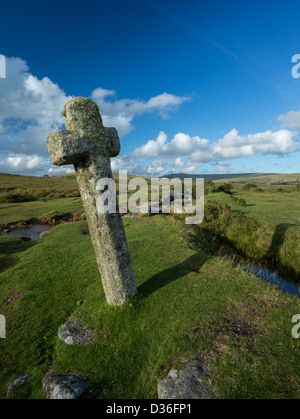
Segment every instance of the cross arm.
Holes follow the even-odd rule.
[[[47,140],[50,157],[52,164],[59,166],[67,165],[71,164],[75,165],[83,160],[88,157],[89,153],[88,145],[86,141],[77,134],[73,134],[66,130],[61,130],[54,132],[50,133]]]
[[[111,157],[115,157],[119,155],[121,147],[119,138],[118,133],[118,131],[114,128],[104,128],[108,137],[107,151],[110,158]]]

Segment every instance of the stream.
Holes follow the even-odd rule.
[[[268,282],[273,285],[278,286],[282,291],[282,292],[290,294],[296,296],[300,299],[300,287],[293,283],[284,279],[284,278],[269,270],[265,268],[253,265],[249,263],[244,265],[245,268],[259,278],[264,280]]]
[[[296,296],[300,299],[300,287],[293,283],[284,279],[284,278],[265,268],[253,265],[249,263],[243,264],[245,269],[253,273],[257,277],[266,281],[273,285],[277,286],[284,292]],[[52,230],[53,226],[48,225],[44,224],[34,225],[32,227],[23,229],[13,229],[9,232],[5,233],[1,233],[1,236],[7,236],[26,237],[34,241],[38,240],[42,233]]]
[[[38,240],[40,238],[41,234],[45,232],[49,231],[54,227],[44,224],[40,224],[42,225],[33,225],[33,226],[29,228],[19,229],[13,229],[9,232],[5,233],[1,233],[1,236],[9,236],[22,237],[26,237],[34,241]]]

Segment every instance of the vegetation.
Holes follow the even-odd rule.
[[[299,310],[299,300],[282,292],[244,270],[234,257],[215,255],[219,244],[227,244],[245,258],[260,261],[267,260],[283,272],[288,272],[296,280],[300,273],[299,189],[296,183],[281,186],[285,193],[278,192],[278,186],[255,181],[259,188],[242,189],[250,181],[231,182],[230,193],[222,191],[224,182],[205,182],[206,197],[205,220],[200,226],[188,226],[173,217],[163,216],[123,219],[140,294],[121,308],[108,307],[106,303],[86,222],[62,224],[36,242],[28,242],[12,237],[0,237],[0,312],[7,318],[7,339],[1,341],[0,398],[5,398],[8,385],[22,374],[32,374],[30,382],[11,393],[10,398],[45,398],[41,383],[46,371],[80,374],[89,380],[89,386],[84,398],[156,398],[157,380],[163,378],[171,368],[181,367],[182,360],[196,357],[210,369],[210,375],[205,378],[211,388],[221,398],[277,398],[298,399],[300,392],[300,341],[291,338],[292,318]],[[31,195],[36,200],[25,202],[1,202],[0,207],[0,225],[33,219],[84,213],[80,197],[57,198],[50,193],[78,192],[75,176],[66,176],[42,179],[0,175],[2,193]],[[80,318],[85,326],[95,330],[97,343],[91,348],[68,347],[57,338],[57,330],[71,317]],[[248,206],[239,205],[243,198]],[[41,197],[42,189],[48,193]]]
[[[300,381],[299,343],[291,337],[291,319],[300,306],[296,297],[286,295],[245,271],[236,263],[227,258],[214,256],[208,253],[195,230],[170,217],[159,216],[124,220],[140,295],[120,308],[107,307],[90,239],[86,233],[85,222],[59,225],[37,242],[24,243],[15,238],[0,238],[0,243],[9,261],[0,274],[0,310],[7,318],[7,340],[1,340],[0,398],[4,398],[9,384],[23,373],[33,374],[28,384],[12,392],[9,398],[45,398],[40,381],[47,370],[59,373],[77,373],[88,379],[90,384],[84,398],[156,398],[157,380],[164,377],[170,369],[180,367],[183,358],[197,357],[210,369],[209,384],[220,398],[299,398]],[[92,328],[97,334],[97,343],[91,348],[69,347],[60,342],[57,336],[57,329],[72,316],[80,318],[86,327]]]
[[[257,185],[252,183],[249,183],[245,185],[242,189],[242,190],[246,191],[250,191],[249,190],[258,188],[258,187]]]
[[[60,176],[40,178],[34,177],[29,177],[13,175],[0,174],[0,203],[15,203],[32,201],[37,200],[52,199],[63,198],[78,197],[80,196],[75,176]]]
[[[223,192],[230,195],[232,191],[233,187],[233,185],[231,184],[226,183],[219,185],[217,190],[220,192]]]
[[[239,198],[238,200],[238,204],[241,206],[246,207],[247,205],[246,200],[243,198]]]

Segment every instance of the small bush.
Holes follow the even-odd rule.
[[[231,194],[231,193],[233,189],[233,186],[234,185],[225,183],[223,184],[218,187],[218,191],[221,192],[223,192],[227,194]]]
[[[37,199],[37,198],[31,195],[27,195],[26,193],[25,195],[19,194],[15,194],[10,193],[6,194],[0,195],[0,203],[18,203],[25,202],[36,201]]]
[[[238,205],[245,207],[247,206],[246,200],[243,198],[239,198],[238,203]]]
[[[245,185],[242,189],[244,191],[249,191],[249,190],[258,188],[258,186],[257,185],[252,183],[249,183]]]

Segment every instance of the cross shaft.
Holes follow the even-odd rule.
[[[116,306],[120,306],[130,298],[137,294],[137,290],[129,251],[122,219],[117,206],[117,213],[100,213],[97,208],[97,201],[101,193],[97,187],[99,180],[106,178],[113,179],[110,162],[110,158],[118,155],[120,151],[120,144],[117,131],[113,128],[104,128],[98,107],[95,103],[88,99],[82,98],[71,99],[65,106],[63,113],[66,129],[49,134],[48,139],[48,145],[50,157],[53,164],[60,166],[67,164],[74,164],[78,183],[86,215],[99,269],[101,275],[103,286],[108,304]]]

